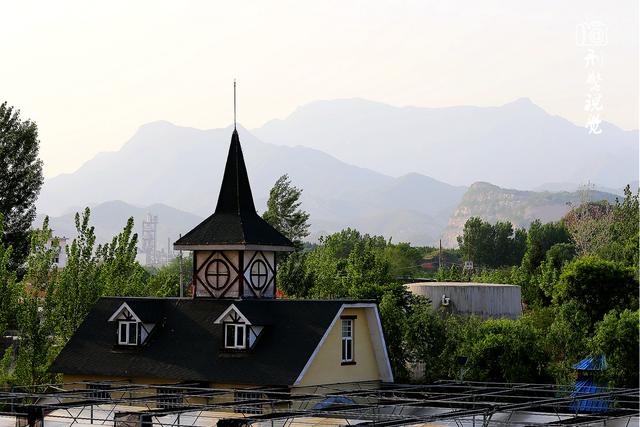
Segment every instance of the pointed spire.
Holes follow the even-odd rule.
[[[245,213],[256,213],[254,204],[246,167],[245,164],[237,130],[234,129],[232,136],[221,187],[215,213],[222,213],[239,215]]]
[[[236,129],[236,80],[234,79],[234,116],[234,132]]]

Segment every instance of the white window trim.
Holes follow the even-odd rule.
[[[140,325],[138,321],[133,320],[129,321],[130,320],[119,320],[118,323],[118,345],[124,345],[133,346],[138,345],[138,334]],[[130,334],[130,324],[135,324],[135,331],[134,338],[135,342],[129,342]],[[125,324],[128,326],[125,329],[126,332],[124,337],[122,337],[122,325]]]
[[[220,316],[214,320],[214,324],[225,324],[224,319],[229,315],[231,311],[234,311],[246,325],[251,325],[251,323],[240,311],[234,304],[231,304]]]
[[[112,315],[108,320],[109,322],[113,321],[118,320],[117,318],[122,312],[125,308],[126,308],[136,321],[141,322],[143,321],[135,314],[135,313],[126,302],[123,302],[120,306]]]
[[[354,319],[341,319],[341,363],[349,363],[354,362],[354,323],[355,325]],[[342,354],[345,347],[345,342],[349,342],[350,350],[350,358],[346,358],[344,354]],[[350,326],[350,336],[346,337],[344,334],[344,326],[347,322]]]
[[[243,323],[224,323],[224,348],[227,349],[243,350],[247,348],[247,325]],[[234,332],[233,339],[234,345],[232,346],[228,345],[227,335],[229,326],[232,326]],[[242,329],[243,343],[242,345],[238,345],[237,340],[238,329]]]

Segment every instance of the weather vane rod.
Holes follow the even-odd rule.
[[[236,130],[236,81],[234,78],[234,130]]]

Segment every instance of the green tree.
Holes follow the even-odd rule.
[[[487,222],[478,217],[471,217],[465,223],[462,236],[458,236],[457,239],[460,250],[465,260],[470,260],[479,266],[493,265],[493,227]]]
[[[103,295],[116,296],[146,296],[149,292],[146,285],[146,281],[148,274],[140,264],[136,261],[137,249],[137,233],[133,233],[133,229],[134,223],[133,218],[129,218],[122,232],[113,238],[111,243],[98,247],[97,252],[99,260],[101,264],[99,276]]]
[[[314,272],[307,268],[306,262],[308,254],[305,252],[294,252],[287,257],[278,267],[278,273],[276,278],[277,282],[277,288],[287,296],[292,297],[304,298],[308,296],[315,283]]]
[[[610,368],[604,372],[612,386],[621,387],[637,388],[639,384],[639,334],[640,312],[628,310],[620,312],[612,311],[606,314],[601,322],[596,325],[595,333],[590,342],[590,348],[593,354],[605,354]]]
[[[449,337],[448,336],[445,322],[433,309],[429,300],[425,297],[414,300],[412,307],[407,319],[406,336],[406,343],[408,359],[415,363],[420,362],[424,363],[425,368],[423,381],[430,382],[439,378],[442,372],[441,358]]]
[[[55,302],[53,314],[56,320],[56,331],[59,337],[65,342],[70,338],[98,299],[101,293],[98,259],[95,253],[95,238],[94,227],[89,225],[90,215],[90,210],[87,206],[81,218],[79,213],[75,213],[75,224],[77,236],[65,249],[67,253],[67,264],[59,275],[53,296]]]
[[[617,199],[613,209],[613,221],[609,230],[611,238],[609,246],[602,251],[603,255],[608,259],[623,262],[628,266],[638,267],[639,261],[639,247],[638,243],[640,238],[639,227],[640,222],[639,215],[639,193],[633,194],[628,184],[624,191],[625,196],[622,202]]]
[[[270,191],[269,198],[267,204],[267,209],[262,216],[266,221],[292,241],[298,249],[302,249],[303,243],[303,239],[309,235],[309,214],[300,208],[301,204],[300,198],[302,190],[292,185],[288,175],[284,174],[278,179]]]
[[[395,381],[407,381],[409,378],[409,373],[407,367],[407,355],[405,349],[405,335],[407,327],[407,314],[403,306],[402,296],[392,291],[387,291],[383,296],[379,305],[379,309],[390,363],[394,376]]]
[[[53,377],[47,370],[48,366],[55,354],[50,337],[53,329],[51,311],[52,302],[51,297],[52,285],[55,281],[56,270],[54,266],[57,245],[55,240],[52,245],[52,232],[48,225],[48,218],[45,218],[42,228],[31,233],[31,244],[27,262],[28,268],[23,280],[17,308],[17,323],[20,335],[15,371],[15,380],[17,384],[32,385],[51,381]]]
[[[149,290],[149,296],[166,297],[178,297],[180,294],[180,258],[175,258],[165,265],[156,270],[152,270],[148,282],[147,287]],[[188,280],[184,280],[187,275],[188,266],[192,265],[192,257],[188,256],[182,260],[184,287]]]
[[[466,260],[472,260],[476,266],[500,267],[520,264],[526,247],[526,232],[523,228],[514,230],[512,223],[499,221],[492,225],[478,217],[472,217],[466,221],[462,235],[457,238],[460,250]]]
[[[2,214],[0,214],[0,334],[4,333],[10,323],[14,322],[15,314],[15,306],[17,299],[16,273],[10,270],[12,247],[2,242],[3,234],[2,230],[3,226]]]
[[[638,287],[634,269],[627,267],[620,263],[592,257],[585,257],[570,262],[564,267],[558,283],[554,290],[553,301],[559,305],[571,302],[575,303],[578,309],[586,314],[589,321],[589,330],[591,331],[594,324],[602,319],[606,313],[613,309],[622,310],[626,308],[636,310],[638,305],[637,291]]]
[[[522,265],[528,273],[533,273],[545,258],[547,251],[554,245],[560,243],[571,243],[571,238],[569,233],[565,226],[560,222],[552,222],[543,224],[540,220],[535,220],[530,225],[527,236],[526,250],[522,261]]]
[[[510,382],[542,382],[544,378],[544,370],[545,356],[540,345],[539,332],[528,319],[524,318],[518,320],[492,319],[482,322],[460,351],[468,354],[470,370],[467,378],[483,381]]]
[[[11,258],[11,268],[15,269],[22,265],[26,258],[29,247],[29,229],[35,217],[35,202],[43,182],[42,167],[42,161],[38,158],[39,146],[37,125],[29,120],[21,120],[19,111],[3,102],[0,106],[0,213],[4,218],[4,242],[13,247]]]

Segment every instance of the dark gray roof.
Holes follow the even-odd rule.
[[[100,375],[124,377],[154,377],[179,381],[208,382],[226,384],[276,385],[292,385],[302,370],[342,305],[351,301],[333,300],[326,301],[270,299],[237,300],[189,299],[168,298],[150,299],[108,297],[100,299],[51,366],[50,371],[74,375]],[[143,346],[132,348],[117,347],[116,325],[106,320],[126,301],[134,311],[140,301],[146,301],[145,308],[155,304],[159,322]],[[264,329],[254,348],[243,352],[226,352],[223,347],[223,326],[213,322],[233,303],[254,325],[264,325]]]
[[[191,246],[224,245],[230,244],[275,246],[288,248],[293,246],[292,242],[260,217],[256,212],[237,130],[233,131],[231,142],[217,204],[214,214],[209,217],[174,243],[175,246]]]

